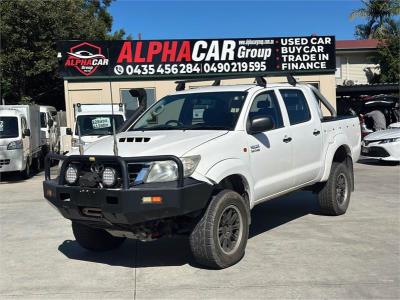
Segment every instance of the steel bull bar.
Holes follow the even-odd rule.
[[[65,218],[91,226],[102,228],[105,226],[110,229],[122,230],[124,228],[129,231],[132,226],[146,222],[185,215],[205,208],[212,193],[214,186],[205,182],[190,178],[184,178],[183,164],[178,157],[170,155],[122,158],[118,156],[102,156],[76,155],[66,156],[50,153],[45,157],[45,181],[43,182],[44,196],[48,202],[58,210]],[[76,163],[82,162],[109,163],[120,167],[121,185],[118,189],[98,188],[89,188],[73,185],[66,185],[64,177],[66,169],[71,162]],[[156,183],[143,183],[132,186],[129,185],[128,163],[144,163],[156,161],[174,161],[178,168],[178,177],[176,181]],[[57,178],[51,179],[51,172],[52,161],[62,161],[60,174]],[[150,204],[143,199],[155,196],[161,198],[161,201]],[[96,215],[89,214],[86,210],[96,211]]]
[[[63,161],[60,171],[60,175],[58,178],[58,185],[65,185],[64,178],[65,171],[70,162],[96,162],[100,163],[105,162],[117,162],[120,166],[122,181],[122,190],[129,190],[129,178],[127,166],[130,163],[139,163],[163,161],[174,161],[177,165],[178,171],[177,186],[178,188],[183,187],[184,183],[184,173],[182,161],[177,157],[173,155],[148,156],[136,157],[124,157],[108,155],[73,155],[69,156],[61,155],[54,153],[48,153],[45,158],[45,181],[51,180],[51,161]]]

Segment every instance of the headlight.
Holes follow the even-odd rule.
[[[389,139],[382,140],[378,143],[381,144],[390,143],[400,141],[400,138],[393,138]]]
[[[164,182],[177,180],[178,176],[178,169],[176,163],[172,161],[163,161],[161,162],[156,162],[151,165],[150,170],[144,182],[148,183],[153,182]],[[197,156],[183,157],[181,160],[183,165],[184,177],[188,177],[192,175],[196,168],[201,158],[198,154]]]
[[[109,187],[113,186],[116,182],[117,176],[116,177],[116,172],[113,168],[107,167],[106,167],[103,172],[102,175],[102,182],[105,186]]]
[[[72,138],[71,142],[71,146],[74,147],[79,147],[80,144],[83,146],[85,145],[85,143],[82,139],[81,142],[82,143],[79,143],[79,139],[77,138]]]
[[[65,179],[68,184],[73,184],[77,181],[78,177],[78,171],[76,167],[72,165],[69,165],[66,171],[65,175]]]
[[[22,140],[16,140],[18,141],[13,141],[8,144],[7,149],[8,150],[22,149],[23,148],[23,144]]]
[[[160,161],[162,162],[157,162],[153,163],[148,174],[146,180],[144,181],[148,183],[153,182],[162,182],[173,181],[177,179],[178,175],[178,171],[176,163],[172,161]]]

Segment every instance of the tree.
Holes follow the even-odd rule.
[[[113,0],[66,0],[52,1],[32,0],[28,1],[2,0],[0,4],[0,22],[1,34],[0,57],[1,83],[1,96],[5,98],[7,103],[15,103],[32,99],[38,102],[49,102],[55,105],[54,100],[58,101],[55,106],[62,107],[64,103],[63,84],[58,75],[58,67],[57,54],[55,42],[59,40],[80,39],[96,40],[101,39],[124,39],[125,31],[121,29],[113,33],[111,32],[113,19],[107,10]]]
[[[391,26],[392,17],[400,13],[400,2],[397,0],[362,0],[364,7],[355,10],[351,13],[350,18],[352,20],[358,17],[366,18],[367,22],[366,24],[357,25],[356,28],[355,36],[360,39],[367,39],[376,38],[380,39],[386,36],[393,29]]]
[[[387,35],[385,39],[379,44],[378,48],[378,52],[374,60],[379,64],[380,73],[377,77],[377,82],[396,83],[400,83],[400,42],[399,25],[397,25],[397,34],[393,34]]]

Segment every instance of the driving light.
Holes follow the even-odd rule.
[[[116,182],[116,172],[113,168],[107,167],[106,167],[103,172],[102,175],[102,182],[105,186],[109,187],[113,186]]]
[[[66,171],[65,176],[65,180],[66,180],[68,184],[73,184],[77,181],[78,177],[78,171],[76,167],[72,165],[69,165]]]
[[[400,138],[392,138],[388,139],[385,139],[380,141],[379,144],[391,143],[395,142],[400,141]]]
[[[12,150],[21,149],[23,148],[23,144],[22,140],[15,140],[17,141],[13,141],[8,144],[7,149],[8,150]]]

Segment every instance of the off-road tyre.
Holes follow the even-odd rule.
[[[222,190],[212,198],[204,214],[190,234],[190,245],[193,256],[197,263],[204,266],[217,269],[222,269],[237,263],[244,256],[249,232],[249,209],[248,205],[242,196],[235,192],[230,190]],[[233,248],[228,251],[228,245]],[[232,225],[227,224],[232,222]]]
[[[350,199],[352,187],[352,178],[351,169],[347,167],[345,162],[339,163],[333,161],[328,181],[324,183],[321,187],[318,192],[318,199],[320,207],[322,213],[326,215],[336,216],[341,215],[345,213],[348,207]]]
[[[105,230],[92,228],[76,222],[72,222],[72,227],[73,233],[77,242],[84,248],[90,251],[98,252],[111,250],[119,247],[126,239],[122,237],[115,237],[110,234]]]

